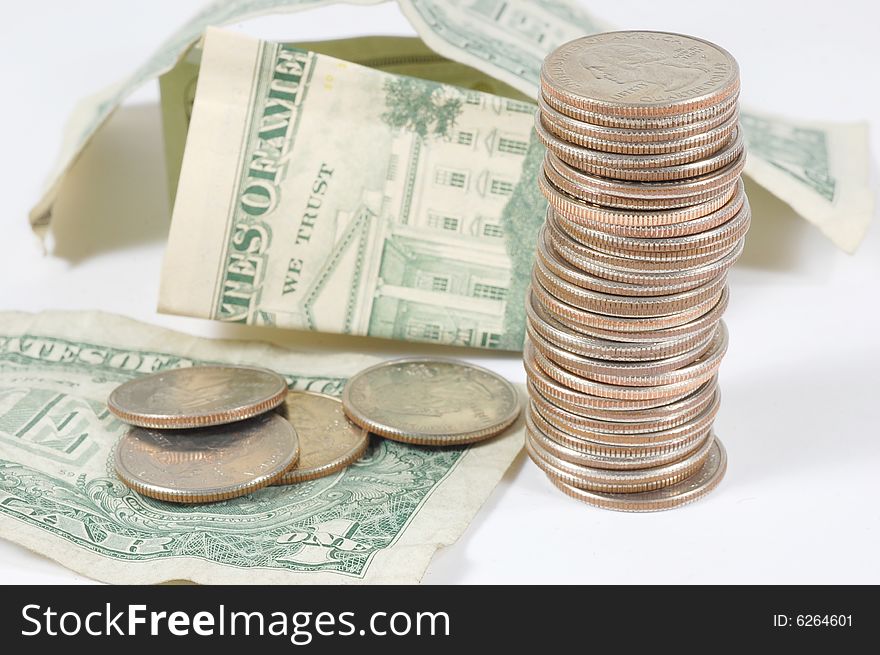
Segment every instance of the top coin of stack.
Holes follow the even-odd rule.
[[[654,182],[704,176],[730,165],[741,170],[744,144],[737,128],[739,83],[738,65],[730,54],[718,46],[693,37],[655,32],[614,32],[588,36],[563,45],[546,58],[541,73],[540,119],[536,126],[539,138],[559,160],[581,172],[617,180]],[[705,193],[713,187],[731,187],[737,180],[726,174],[685,189],[657,188],[642,197],[679,198],[682,205],[692,204],[682,199]],[[637,196],[637,185],[595,181],[593,187],[587,185],[585,200],[593,200],[600,190],[624,198]],[[664,200],[657,208],[672,206]],[[632,208],[654,208],[644,204]],[[573,184],[585,181],[575,177]]]
[[[531,399],[527,417],[527,447],[531,457],[563,491],[592,505],[633,511],[663,509],[686,503],[713,489],[725,471],[726,456],[711,427],[720,402],[715,380],[728,340],[721,318],[727,302],[726,272],[741,254],[751,215],[740,177],[746,157],[738,124],[739,70],[730,53],[704,40],[676,34],[633,31],[591,35],[564,44],[546,58],[541,73],[541,91],[535,129],[547,151],[538,184],[550,203],[540,237],[527,307],[528,342],[524,355]]]

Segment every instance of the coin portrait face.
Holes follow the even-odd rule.
[[[688,111],[713,105],[725,106],[735,96],[739,86],[738,66],[732,56],[720,47],[697,38],[676,34],[634,31],[630,32],[612,32],[582,37],[561,46],[547,57],[542,68],[541,78],[542,92],[565,103],[586,109],[609,111],[613,114],[647,116]]]
[[[465,363],[439,359],[413,358],[387,362],[367,369],[352,377],[347,384],[342,398],[346,413],[354,422],[388,438],[419,443],[446,445],[475,441],[498,433],[512,423],[519,413],[518,394],[509,382],[488,370]]]
[[[691,85],[701,77],[709,73],[710,68],[705,55],[699,54],[688,57],[683,56],[679,50],[661,51],[636,44],[620,43],[611,43],[598,45],[587,50],[576,59],[581,66],[598,80],[606,80],[621,85],[637,85],[643,88],[656,85],[661,87],[663,92],[674,92]]]
[[[483,375],[474,376],[474,370],[465,368],[443,367],[425,364],[395,371],[392,379],[376,387],[376,396],[396,400],[388,411],[406,415],[440,417],[446,414],[460,412],[473,405],[488,402],[492,399],[492,391],[482,379]],[[426,383],[430,385],[429,397],[426,398]]]

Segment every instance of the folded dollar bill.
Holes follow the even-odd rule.
[[[0,536],[49,557],[82,574],[111,583],[154,583],[179,579],[207,583],[417,583],[436,549],[457,540],[519,451],[524,437],[519,423],[500,437],[472,447],[428,448],[375,439],[362,460],[330,477],[288,486],[269,487],[243,497],[217,503],[182,506],[142,497],[121,483],[113,473],[112,450],[126,427],[109,412],[104,401],[115,386],[136,376],[172,368],[220,362],[268,366],[282,374],[293,388],[339,395],[348,376],[376,361],[360,354],[305,355],[262,344],[200,339],[108,314],[58,312],[38,314],[0,313]]]
[[[162,272],[159,311],[244,323],[512,350],[521,349],[524,333],[524,297],[538,228],[546,207],[534,183],[543,152],[533,133],[533,104],[377,70],[281,44],[265,42],[213,28],[206,36],[198,88]]]

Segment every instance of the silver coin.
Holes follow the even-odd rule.
[[[706,381],[715,375],[727,350],[728,341],[727,332],[722,320],[718,332],[708,345],[699,347],[687,353],[665,360],[657,360],[647,365],[641,362],[620,362],[597,360],[577,355],[567,354],[565,350],[545,341],[539,342],[528,333],[533,344],[549,361],[574,375],[598,382],[629,387],[657,387],[696,379]]]
[[[592,257],[591,251],[577,242],[562,230],[548,222],[546,226],[550,243],[557,254],[575,267],[596,276],[633,285],[649,285],[656,288],[668,285],[682,285],[692,281],[695,286],[727,271],[738,260],[744,249],[744,238],[740,238],[731,248],[715,259],[690,265],[671,267],[664,262],[662,271],[642,271],[634,267],[626,268],[610,263],[600,263]]]
[[[527,385],[532,401],[537,402],[542,412],[546,409],[551,413],[559,416],[561,420],[597,429],[596,421],[612,422],[619,425],[630,424],[636,426],[631,430],[627,430],[624,426],[615,430],[621,432],[636,432],[651,431],[679,425],[697,414],[712,400],[712,396],[718,393],[717,386],[717,378],[713,378],[693,392],[675,401],[648,408],[596,408],[592,404],[583,402],[581,398],[566,392],[566,388],[560,385],[547,376],[542,379],[535,375],[527,375]],[[606,427],[603,431],[616,431]]]
[[[645,31],[620,31],[594,34],[565,43],[547,56],[541,70],[541,89],[546,96],[558,99],[568,105],[614,116],[650,117],[678,114],[722,103],[739,91],[739,72],[736,60],[725,50],[707,41],[680,34]]]
[[[677,448],[665,451],[629,453],[621,455],[619,450],[626,447],[617,446],[618,452],[606,452],[589,448],[575,449],[564,443],[559,443],[553,438],[554,432],[553,428],[532,411],[526,411],[526,429],[533,440],[556,457],[572,464],[601,469],[618,470],[635,470],[666,465],[677,461],[689,455],[705,443],[707,435]],[[608,448],[598,443],[598,448]]]
[[[578,488],[607,493],[637,493],[660,489],[674,484],[689,477],[699,469],[708,457],[713,446],[711,435],[708,430],[696,449],[692,449],[685,457],[665,464],[643,468],[614,469],[591,466],[566,460],[553,453],[541,443],[539,434],[527,430],[525,444],[530,458],[551,478],[558,479]]]
[[[424,357],[395,360],[372,366],[350,378],[345,387],[342,400],[346,415],[357,424],[388,439],[424,445],[455,445],[475,442],[497,435],[514,422],[520,411],[519,397],[515,388],[507,381],[491,371],[465,362]]]
[[[730,143],[733,134],[726,134],[717,140],[679,150],[669,148],[661,152],[655,152],[631,154],[627,152],[609,151],[597,148],[601,145],[613,148],[613,144],[592,141],[589,146],[580,145],[579,141],[568,140],[557,132],[549,128],[547,122],[537,115],[535,126],[535,134],[544,146],[562,160],[579,169],[590,172],[597,170],[621,170],[632,171],[630,175],[640,176],[631,178],[626,175],[613,175],[608,177],[627,179],[657,179],[653,176],[646,177],[637,172],[661,169],[703,161]],[[675,177],[688,177],[686,174]]]
[[[555,439],[558,441],[590,439],[581,434],[575,434],[576,430],[567,430],[568,426],[576,426],[577,430],[583,429],[591,432],[625,434],[635,434],[659,431],[679,426],[693,419],[720,395],[716,387],[710,388],[711,394],[701,399],[704,394],[701,387],[693,396],[681,401],[657,408],[665,414],[655,414],[656,418],[649,420],[635,420],[646,415],[644,410],[626,412],[623,421],[619,420],[614,411],[592,412],[602,418],[588,416],[589,412],[547,397],[530,384],[530,404],[535,412],[541,414],[544,420],[554,425],[559,431],[567,434],[569,439]]]
[[[621,432],[615,426],[605,430],[603,425],[584,421],[568,412],[536,403],[535,408],[544,420],[569,437],[558,441],[582,441],[613,446],[640,446],[658,449],[675,448],[705,432],[712,426],[720,407],[720,395],[714,393],[709,403],[695,412],[689,412],[689,417],[682,421],[677,421],[669,427],[647,432]]]
[[[536,255],[544,264],[558,276],[580,287],[603,293],[619,296],[640,297],[653,297],[685,292],[705,284],[711,284],[712,280],[686,280],[669,284],[651,285],[649,280],[639,280],[639,283],[630,283],[607,279],[587,272],[573,265],[566,259],[561,257],[554,246],[550,228],[545,225],[539,231]],[[559,226],[559,215],[554,212],[552,222]],[[576,252],[572,246],[572,252]],[[560,226],[559,231],[563,232]]]
[[[652,168],[624,168],[620,166],[608,166],[592,163],[579,157],[579,153],[570,152],[570,148],[566,148],[565,157],[560,156],[560,151],[555,154],[571,165],[594,175],[611,179],[638,182],[657,182],[699,177],[734,165],[745,155],[745,144],[741,130],[736,128],[721,148],[704,157],[687,162]]]
[[[575,326],[579,330],[601,336],[602,331],[620,336],[617,340],[625,341],[638,339],[628,337],[630,333],[646,333],[664,329],[685,329],[681,326],[689,325],[695,320],[705,315],[716,307],[726,292],[726,284],[719,293],[701,301],[686,309],[656,317],[645,316],[627,317],[617,317],[580,308],[553,294],[551,290],[546,288],[542,282],[533,271],[532,280],[532,292],[542,305],[559,320],[569,327]]]
[[[738,105],[738,92],[722,102],[683,113],[665,115],[645,116],[618,116],[596,111],[587,110],[567,103],[542,89],[540,95],[546,104],[558,112],[572,119],[597,126],[636,130],[640,131],[659,130],[702,124],[736,110]]]
[[[623,144],[631,143],[641,145],[646,144],[679,142],[694,138],[699,142],[700,138],[706,139],[705,135],[710,135],[707,140],[712,140],[715,133],[731,128],[736,122],[738,115],[738,104],[732,104],[722,112],[696,122],[650,128],[645,127],[644,123],[634,123],[640,127],[612,127],[574,118],[557,110],[549,104],[541,93],[538,98],[538,106],[541,115],[547,122],[569,133],[574,133],[588,138]]]
[[[693,235],[712,229],[729,221],[742,210],[745,203],[744,185],[740,179],[735,186],[735,193],[726,203],[716,210],[682,222],[652,225],[623,225],[602,220],[593,220],[582,216],[573,218],[558,212],[552,206],[548,206],[547,213],[553,213],[558,225],[577,240],[589,241],[591,235],[602,234],[612,238],[656,239],[661,244],[663,239]],[[656,210],[655,215],[665,210]]]
[[[530,288],[526,304],[527,327],[536,332],[549,342],[572,353],[598,359],[613,360],[620,362],[654,360],[664,359],[684,353],[710,341],[717,325],[712,324],[697,332],[667,341],[647,342],[624,342],[598,338],[572,330],[549,314],[535,298],[534,292]]]
[[[545,436],[559,446],[579,453],[583,452],[625,462],[635,459],[669,457],[668,461],[676,461],[678,455],[691,451],[704,441],[710,429],[682,432],[678,438],[654,443],[609,443],[605,441],[595,441],[579,434],[573,434],[567,430],[565,424],[559,424],[551,413],[534,402],[529,407],[529,416],[534,424],[543,432]],[[619,466],[607,466],[604,468],[639,468],[626,465]]]
[[[369,431],[352,423],[345,415],[340,399],[328,395],[312,392],[296,391],[289,393],[282,408],[285,416],[295,426],[300,442],[300,456],[296,466],[285,472],[275,484],[291,484],[321,478],[343,469],[361,457],[369,443]]]
[[[632,494],[611,494],[580,489],[558,479],[548,476],[552,483],[569,496],[593,506],[620,511],[635,512],[648,512],[672,509],[698,500],[716,488],[723,478],[727,467],[727,457],[725,449],[718,438],[714,436],[713,445],[706,460],[698,471],[689,477],[673,485],[652,491]]]
[[[597,382],[573,373],[559,366],[547,358],[530,342],[530,354],[536,364],[548,376],[572,390],[609,400],[628,401],[653,401],[657,406],[673,402],[689,394],[709,379],[712,375],[708,373],[705,377],[689,379],[670,384],[641,387],[621,385]]]
[[[701,432],[684,433],[680,439],[656,443],[611,443],[592,440],[580,434],[574,434],[566,429],[569,424],[564,420],[560,420],[559,414],[562,410],[547,402],[540,396],[531,398],[528,408],[528,415],[532,422],[550,439],[555,443],[577,452],[585,452],[613,459],[641,458],[658,455],[669,455],[694,445],[700,438]],[[605,426],[612,426],[616,430],[618,425],[634,425],[638,426],[642,424],[614,423],[605,421],[592,423]]]
[[[130,380],[113,390],[108,399],[108,409],[123,421],[141,427],[168,429],[181,429],[217,425],[245,419],[275,408],[283,401],[288,389],[284,378],[270,370],[247,366],[217,365],[172,369]]]
[[[696,234],[674,237],[658,236],[643,238],[622,237],[610,234],[602,230],[589,230],[580,225],[574,225],[548,207],[548,220],[552,220],[557,228],[565,232],[577,242],[599,252],[601,257],[620,257],[650,261],[680,261],[686,264],[712,253],[718,253],[729,248],[747,233],[751,220],[751,212],[749,203],[745,202],[740,209],[730,220]]]
[[[570,332],[604,340],[646,344],[675,341],[686,338],[692,339],[718,323],[728,304],[729,294],[726,286],[720,299],[710,311],[688,323],[674,327],[638,332],[621,332],[616,330],[590,326],[582,322],[571,320],[572,316],[577,319],[577,314],[570,316],[575,308],[565,303],[551,301],[551,295],[539,294],[532,288],[532,297],[544,311],[554,316]]]
[[[596,151],[626,155],[656,155],[678,153],[684,153],[694,148],[705,148],[706,154],[716,151],[725,143],[737,124],[738,115],[734,114],[727,122],[709,132],[699,132],[685,138],[668,141],[648,141],[644,142],[618,141],[585,135],[578,131],[573,131],[564,126],[549,119],[545,113],[538,118],[545,129],[563,141]]]
[[[527,322],[527,334],[530,341],[544,356],[559,366],[573,373],[599,381],[617,384],[641,386],[645,384],[660,384],[664,374],[677,375],[680,370],[683,374],[691,368],[691,364],[709,356],[709,350],[719,348],[719,337],[711,333],[705,339],[689,350],[667,358],[641,361],[629,361],[610,358],[600,359],[571,352],[546,339]],[[635,382],[627,383],[628,378],[635,378]]]
[[[554,257],[551,249],[539,250],[533,269],[534,275],[546,289],[558,298],[578,308],[612,316],[625,317],[658,317],[685,310],[712,297],[718,298],[726,281],[725,275],[720,275],[699,285],[684,291],[654,295],[634,296],[595,290],[594,277],[588,274],[581,274],[568,263]]]
[[[615,415],[619,414],[622,418],[614,420],[628,420],[629,416],[639,416],[641,412],[662,412],[664,407],[681,401],[693,395],[693,391],[685,391],[678,395],[659,398],[625,399],[607,398],[571,388],[549,376],[537,362],[535,349],[530,342],[525,340],[523,364],[526,372],[527,385],[530,390],[537,390],[549,401],[572,412],[592,416]]]
[[[550,205],[541,231],[526,306],[526,337],[523,355],[530,401],[526,413],[526,450],[532,459],[564,493],[594,505],[627,511],[654,511],[687,503],[715,488],[726,469],[726,454],[711,429],[721,403],[716,380],[728,339],[721,317],[728,303],[726,272],[741,255],[751,216],[740,175],[745,163],[744,141],[738,122],[739,70],[733,56],[714,44],[682,35],[656,32],[617,32],[588,36],[560,46],[544,60],[534,134],[547,149],[537,183]]]
[[[743,154],[726,166],[708,173],[683,179],[640,181],[617,180],[587,173],[571,166],[548,150],[544,159],[544,172],[556,187],[576,198],[623,209],[652,210],[667,208],[685,207],[699,203],[710,203],[712,199],[725,194],[732,195],[733,188],[738,183],[745,164],[745,155]],[[642,220],[651,225],[673,223],[669,214],[675,215],[674,211],[657,214],[652,211],[648,216],[641,216]],[[636,217],[627,217],[626,222],[633,224]],[[613,214],[596,207],[605,216]],[[698,217],[692,214],[678,222]],[[716,207],[699,215],[714,211]]]
[[[299,455],[299,444],[296,432],[290,423],[273,411],[248,420],[205,428],[171,431],[133,427],[122,437],[116,448],[115,463],[117,475],[127,486],[144,495],[166,501],[183,503],[212,502],[240,496],[271,484],[296,462]]]
[[[560,399],[588,410],[614,409],[623,411],[656,408],[678,401],[690,395],[700,384],[690,385],[686,384],[670,385],[645,389],[619,386],[593,382],[572,374],[557,366],[545,357],[526,339],[523,359],[527,380],[549,397]]]
[[[618,254],[612,254],[604,251],[592,244],[586,244],[562,236],[564,232],[553,222],[548,222],[548,227],[551,244],[563,244],[558,250],[563,248],[581,258],[587,259],[604,269],[612,269],[616,273],[643,275],[660,274],[673,274],[683,270],[687,271],[714,264],[737,249],[744,234],[744,230],[734,239],[728,240],[716,247],[703,248],[659,253],[655,254],[626,252]]]

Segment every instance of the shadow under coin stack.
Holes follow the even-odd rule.
[[[524,353],[530,398],[526,445],[531,458],[563,492],[593,505],[625,511],[654,511],[683,505],[711,491],[724,476],[727,455],[711,428],[719,407],[717,372],[729,339],[721,317],[729,301],[725,275],[742,251],[751,216],[740,175],[746,158],[738,125],[739,66],[727,51],[697,38],[656,32],[614,32],[585,37],[562,45],[545,59],[535,131],[548,150],[538,184],[550,203],[540,235],[527,305],[527,342]]]

